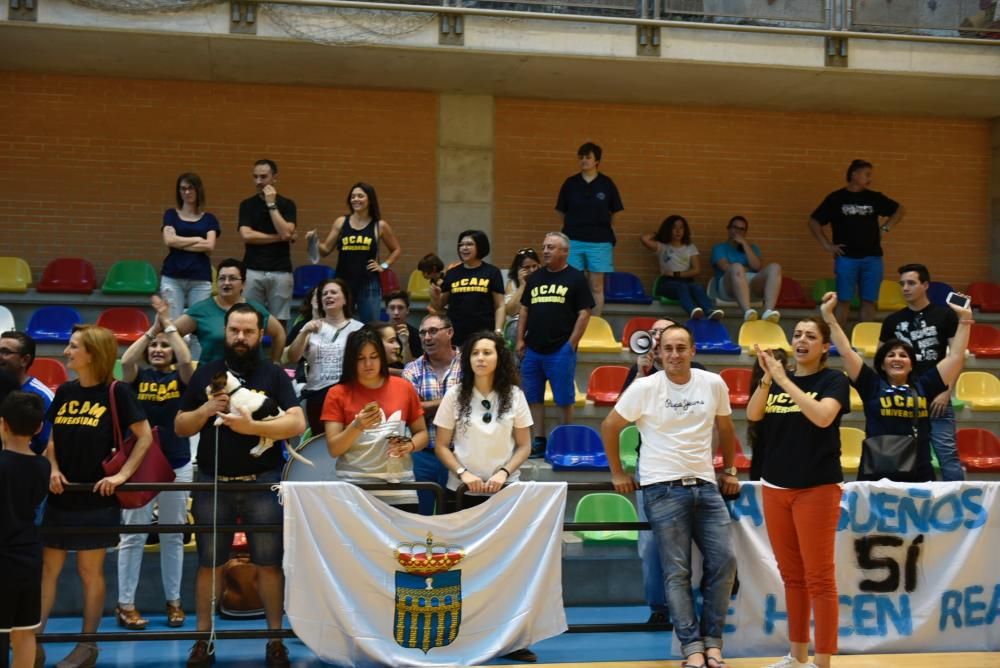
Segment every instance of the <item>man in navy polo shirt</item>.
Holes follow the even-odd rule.
[[[604,303],[604,273],[613,272],[613,249],[616,239],[612,224],[614,215],[624,208],[617,188],[611,179],[598,171],[602,153],[601,147],[588,141],[577,150],[581,172],[566,179],[561,188],[555,208],[564,221],[562,231],[571,241],[568,263],[573,267],[588,274],[595,303],[593,315],[601,315]]]

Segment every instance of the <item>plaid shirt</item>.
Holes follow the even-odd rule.
[[[451,363],[443,377],[443,381],[439,381],[437,375],[429,361],[426,354],[407,364],[402,373],[403,378],[410,382],[415,388],[421,401],[432,401],[442,399],[447,390],[459,384],[461,379],[461,370],[460,355],[457,348],[452,348],[454,355]],[[427,426],[429,439],[427,448],[433,448],[435,443],[436,429],[432,419],[427,419]]]

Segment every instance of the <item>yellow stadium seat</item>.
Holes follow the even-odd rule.
[[[32,283],[32,277],[30,268],[26,261],[20,257],[0,257],[0,292],[25,293]]]
[[[881,282],[877,304],[878,310],[887,311],[896,311],[905,307],[906,303],[903,297],[899,284],[895,281],[886,279]]]
[[[578,352],[605,352],[620,353],[622,348],[621,344],[616,338],[608,321],[598,316],[592,316],[589,320],[585,331],[578,348]]]
[[[414,270],[409,277],[407,286],[407,290],[412,300],[421,300],[430,301],[429,282],[419,270]]]
[[[973,410],[986,411],[1000,411],[1000,380],[990,372],[967,371],[960,374],[956,387],[956,396]]]
[[[859,322],[855,326],[852,332],[851,339],[851,345],[863,356],[870,357],[874,356],[880,344],[879,339],[881,328],[881,323],[873,322]]]
[[[575,395],[574,406],[578,407],[582,407],[586,405],[586,397],[585,393],[581,393],[575,381],[574,382],[574,389]],[[555,406],[553,393],[548,380],[545,387],[544,402],[544,406]]]
[[[852,427],[840,427],[841,451],[841,465],[844,472],[855,473],[859,470],[862,449],[862,444],[865,438],[865,432],[860,429]]]
[[[850,388],[850,407],[852,411],[863,411],[863,403],[859,393],[856,388],[852,385]]]
[[[792,349],[781,327],[774,323],[762,320],[743,322],[739,332],[738,343],[746,354],[755,354],[754,344],[759,345],[761,349],[781,349],[791,353]]]

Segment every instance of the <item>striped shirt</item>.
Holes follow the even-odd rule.
[[[414,386],[421,401],[430,401],[439,400],[443,398],[448,389],[459,384],[461,379],[461,359],[458,349],[453,348],[453,357],[451,363],[440,381],[426,354],[407,364],[403,371],[402,376]],[[427,425],[429,439],[427,448],[434,448],[436,429],[432,420]]]

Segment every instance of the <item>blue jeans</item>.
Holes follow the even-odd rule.
[[[227,482],[219,482],[220,490],[218,494],[217,524],[235,524],[239,516],[247,524],[283,524],[283,511],[275,492],[267,491],[227,492],[223,490]],[[251,562],[258,566],[281,566],[283,553],[283,533],[255,532],[248,528],[247,533]],[[209,568],[223,566],[229,559],[234,532],[221,532],[217,533],[218,547],[214,549],[212,533],[198,533],[196,539],[199,567]],[[215,506],[212,491],[192,492],[191,513],[196,524],[211,524]],[[257,474],[256,483],[279,483],[281,478],[281,469]],[[198,471],[194,482],[213,482],[214,475]]]
[[[171,320],[175,320],[185,313],[186,309],[197,302],[210,298],[212,294],[212,282],[189,279],[178,279],[166,276],[161,276],[160,289],[160,296],[168,302],[169,308],[169,315]]]
[[[704,287],[697,282],[670,278],[662,278],[657,285],[657,295],[677,300],[686,313],[690,314],[697,306],[705,311],[706,315],[715,308]]]
[[[645,600],[651,611],[664,612],[668,611],[664,586],[664,579],[658,546],[652,531],[644,531],[640,530],[638,536],[638,549],[643,575]],[[635,492],[639,521],[648,521],[643,500],[643,493],[640,489]]]
[[[696,486],[683,486],[664,483],[654,484],[643,489],[644,504],[660,553],[670,617],[684,657],[713,648],[723,648],[722,636],[736,569],[736,561],[732,547],[729,528],[730,516],[717,486],[700,480]],[[703,601],[700,621],[697,616],[691,586],[691,549],[692,539],[703,555],[701,590]]]
[[[426,448],[423,450],[413,453],[412,457],[415,480],[419,482],[435,482],[445,489],[448,479],[448,470],[440,461],[435,454],[433,448]],[[418,499],[419,515],[434,515],[436,498],[432,491],[417,491]],[[439,514],[445,509],[438,509]]]
[[[930,428],[931,444],[936,454],[940,466],[942,481],[961,481],[966,479],[958,456],[956,440],[956,420],[953,408],[949,404],[942,416],[930,418]]]
[[[382,306],[382,299],[381,284],[378,276],[373,274],[371,279],[356,288],[356,294],[351,295],[356,319],[365,324],[379,320]]]

